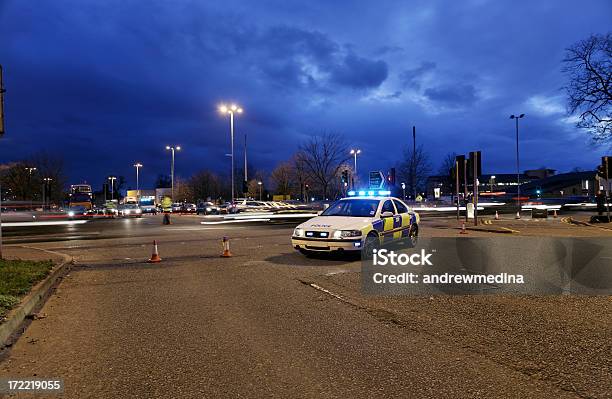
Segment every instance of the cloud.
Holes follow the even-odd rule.
[[[456,85],[446,85],[433,88],[429,88],[424,91],[424,95],[430,100],[441,105],[454,108],[459,107],[464,107],[473,105],[478,99],[474,86],[470,84],[458,84]]]
[[[399,78],[401,83],[404,88],[419,89],[422,81],[425,76],[436,68],[436,63],[429,61],[424,61],[416,68],[405,70],[399,74]]]
[[[526,102],[526,105],[531,112],[544,116],[548,116],[552,115],[561,114],[565,112],[565,108],[563,104],[563,100],[560,96],[549,97],[541,95],[535,95],[528,98]]]
[[[349,53],[344,59],[344,61],[335,67],[332,72],[331,81],[340,85],[357,89],[365,89],[379,87],[388,75],[388,66],[384,61],[378,60],[371,60]]]

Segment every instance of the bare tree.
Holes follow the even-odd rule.
[[[282,195],[286,195],[290,193],[292,186],[292,178],[293,170],[291,162],[282,162],[273,170],[270,177],[272,181],[275,186],[276,193]]]
[[[413,151],[410,149],[405,150],[403,159],[398,166],[398,173],[401,180],[406,183],[406,192],[424,192],[426,189],[427,179],[431,171],[431,166],[428,155],[424,151],[422,145],[417,147],[413,157]]]
[[[566,57],[563,61],[564,65],[563,70],[570,82],[565,88],[568,98],[568,111],[570,115],[578,114],[577,127],[587,129],[592,135],[594,142],[603,143],[612,141],[612,97],[610,86],[612,75],[612,33],[602,35],[592,35],[588,38],[578,42],[567,49]]]
[[[445,156],[442,161],[441,165],[438,171],[438,174],[442,176],[450,176],[450,169],[454,168],[455,166],[456,158],[457,154],[454,152],[450,152],[445,155]]]
[[[189,180],[189,185],[195,200],[200,200],[215,199],[220,197],[224,194],[223,186],[219,177],[219,176],[212,172],[207,170],[203,170],[193,175]]]
[[[346,144],[342,136],[336,133],[324,133],[324,134],[311,137],[308,141],[300,145],[297,156],[304,168],[306,175],[315,187],[319,189],[324,198],[327,198],[330,193],[330,187],[332,182],[337,178],[339,169],[350,157]]]

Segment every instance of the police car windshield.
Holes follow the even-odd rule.
[[[337,216],[360,217],[374,217],[380,201],[375,199],[346,199],[337,201],[328,207],[320,216]]]

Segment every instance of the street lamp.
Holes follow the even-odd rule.
[[[517,204],[518,212],[517,216],[520,216],[520,209],[521,211],[520,200],[520,175],[519,152],[519,119],[525,117],[525,114],[521,114],[516,117],[513,113],[510,117],[510,119],[514,119],[516,123],[516,157],[517,179]]]
[[[42,179],[43,181],[43,190],[42,194],[43,210],[44,212],[44,208],[46,204],[46,197],[49,196],[50,198],[50,193],[46,192],[51,190],[47,190],[47,186],[49,186],[51,181],[53,180],[53,179],[49,177],[46,177]]]
[[[403,181],[401,184],[401,185],[403,192],[403,197],[404,201],[406,199],[406,195],[405,191],[406,185]]]
[[[31,188],[31,181],[32,173],[38,169],[35,167],[25,167],[24,169],[29,172],[28,177],[28,185],[27,190],[29,191]],[[31,195],[30,201],[31,199],[30,206],[31,208],[32,206],[33,196],[33,192]]]
[[[354,155],[354,174],[357,175],[357,155],[361,153],[361,150],[359,149],[351,149],[350,152],[351,155]]]
[[[133,165],[136,169],[136,180],[137,198],[137,204],[140,205],[140,199],[139,180],[139,170],[143,165],[140,163],[138,162]]]
[[[170,150],[171,152],[171,196],[173,204],[174,202],[174,173],[175,155],[175,151],[180,151],[181,147],[177,145],[175,146],[171,146],[167,145],[165,150]]]
[[[260,193],[259,198],[261,202],[262,199],[262,187],[263,183],[261,181],[257,181],[259,182],[257,183],[259,187],[259,195]]]
[[[234,166],[234,113],[242,114],[243,110],[239,105],[233,104],[229,106],[223,104],[219,107],[219,111],[223,114],[230,114],[230,129],[231,159],[231,201],[233,204],[235,195],[234,190],[235,190],[234,183],[234,173],[235,175]]]
[[[115,200],[114,199],[114,182],[117,178],[114,176],[109,176],[108,179],[109,180],[111,181],[111,201]]]
[[[490,192],[493,192],[493,184],[496,177],[497,176],[493,175],[490,178]]]

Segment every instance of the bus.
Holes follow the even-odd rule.
[[[69,203],[69,208],[76,207],[83,207],[87,210],[91,210],[93,207],[92,190],[91,185],[85,184],[79,184],[70,186]]]

